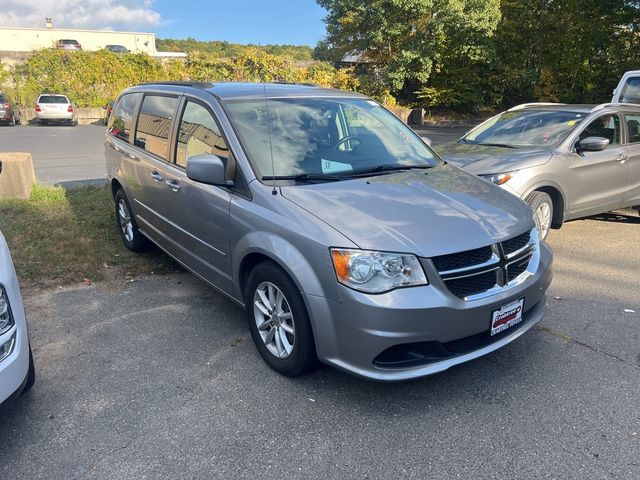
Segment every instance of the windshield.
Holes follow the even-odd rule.
[[[399,120],[375,102],[367,99],[323,98],[281,98],[275,99],[228,100],[225,104],[229,116],[255,168],[257,177],[344,174],[351,172],[366,171],[380,166],[391,167],[413,166],[424,167],[435,166],[441,162],[416,134]]]
[[[473,130],[462,139],[462,143],[470,143],[500,145],[515,147],[527,147],[551,145],[556,145],[566,138],[569,133],[582,121],[586,114],[568,111],[544,110],[530,110],[526,109],[503,113],[482,124]]]

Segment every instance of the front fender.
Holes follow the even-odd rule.
[[[327,257],[319,260],[328,267],[324,275],[330,274],[331,281],[323,283],[314,268],[303,253],[291,243],[283,238],[273,233],[264,231],[253,231],[242,237],[235,247],[232,256],[232,267],[234,279],[234,295],[238,298],[242,298],[244,293],[240,291],[240,279],[242,262],[250,254],[257,253],[268,257],[287,272],[302,293],[331,299],[339,302],[339,297],[335,275],[332,270],[332,265],[328,248],[323,256],[319,253],[319,257]]]

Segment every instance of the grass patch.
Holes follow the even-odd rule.
[[[176,264],[157,250],[141,255],[130,252],[123,245],[115,223],[115,215],[109,187],[85,187],[69,190],[61,188],[36,185],[33,190],[30,198],[26,200],[18,199],[0,200],[0,228],[10,247],[19,278],[28,285],[57,285],[78,283],[87,280],[95,281],[110,279],[122,273],[134,274],[154,272],[158,273],[176,270]]]

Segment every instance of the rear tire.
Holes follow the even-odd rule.
[[[554,209],[553,202],[550,196],[546,192],[535,191],[527,198],[527,202],[533,211],[534,220],[541,240],[545,240],[547,237],[553,221]]]
[[[252,337],[261,356],[268,365],[282,375],[293,377],[309,372],[317,366],[317,359],[312,329],[303,299],[297,287],[285,271],[275,264],[267,261],[257,265],[250,273],[245,294],[245,302],[247,318]]]
[[[115,207],[116,223],[124,244],[128,249],[134,252],[142,252],[151,249],[151,243],[148,238],[143,235],[139,230],[134,216],[129,203],[123,190],[119,188],[114,197],[115,203]]]

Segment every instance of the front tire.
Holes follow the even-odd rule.
[[[272,262],[264,262],[257,265],[250,273],[245,294],[246,313],[252,337],[261,356],[268,365],[282,375],[293,377],[306,373],[316,366],[317,360],[312,330],[305,304],[297,287],[288,274]]]
[[[552,225],[554,212],[553,202],[550,196],[546,192],[535,191],[528,197],[527,202],[533,211],[534,220],[538,229],[540,238],[541,240],[545,240],[547,237]]]
[[[115,205],[116,223],[120,232],[124,245],[130,250],[134,252],[142,252],[148,250],[151,246],[150,241],[139,231],[136,220],[132,213],[130,205],[123,190],[119,188],[114,197]]]

